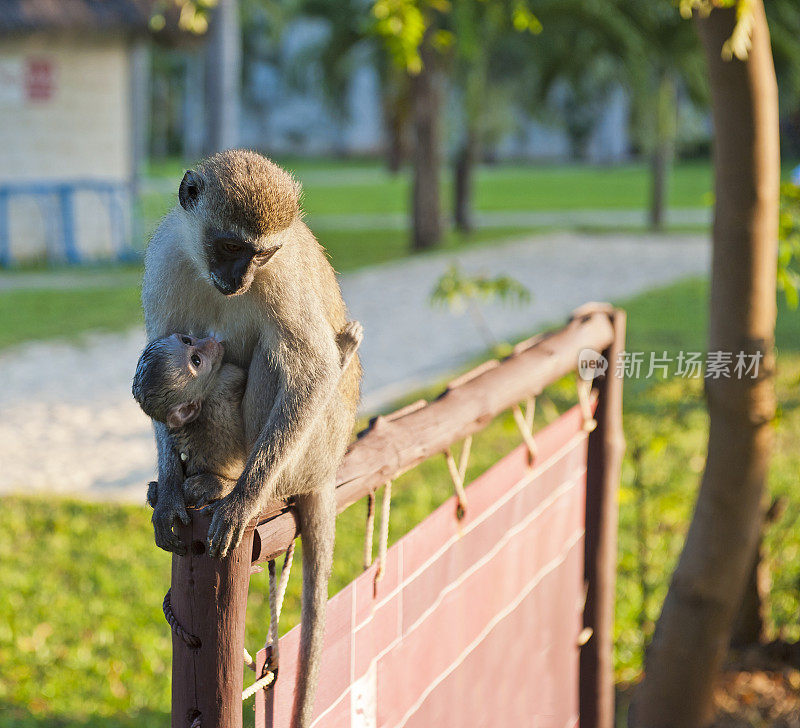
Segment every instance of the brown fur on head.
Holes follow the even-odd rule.
[[[201,195],[207,219],[215,222],[221,227],[233,224],[255,239],[286,229],[300,213],[300,185],[290,174],[262,155],[248,150],[227,150],[213,155],[198,165],[195,171],[189,171],[181,184],[181,204],[185,207],[184,200],[190,197],[193,177]]]
[[[187,171],[179,187],[179,199],[186,221],[193,231],[187,242],[187,252],[197,268],[224,296],[236,296],[247,292],[259,270],[263,268],[287,241],[287,232],[298,219],[300,187],[291,175],[260,154],[245,150],[228,150],[214,155],[200,164],[196,169]]]

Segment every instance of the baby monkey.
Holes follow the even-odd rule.
[[[233,489],[246,464],[250,445],[246,440],[241,405],[247,378],[245,370],[234,364],[223,361],[224,344],[212,336],[200,339],[186,334],[177,333],[150,343],[144,350],[138,362],[132,388],[133,396],[148,416],[167,425],[183,465],[185,478],[183,486],[185,502],[188,506],[200,507],[224,497]],[[340,353],[341,373],[347,369],[363,338],[363,328],[357,320],[346,324],[336,336]],[[147,502],[154,508],[157,500],[155,480],[148,485]]]

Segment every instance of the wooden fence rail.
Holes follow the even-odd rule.
[[[613,375],[614,361],[624,345],[625,313],[606,304],[589,304],[576,311],[563,329],[522,342],[504,361],[490,361],[450,383],[442,395],[430,403],[422,401],[387,416],[376,417],[349,449],[337,476],[337,499],[340,512],[378,487],[486,426],[495,417],[576,369],[580,352],[587,348],[606,355],[610,372],[593,383],[598,400],[595,417],[598,426],[589,437],[585,555],[586,604],[584,620],[592,635],[581,650],[580,702],[582,727],[611,728],[613,724],[613,673],[611,659],[616,558],[617,492],[621,457],[624,446],[621,425],[621,380]],[[247,532],[240,547],[226,560],[210,559],[203,548],[209,520],[200,512],[179,533],[190,548],[186,557],[174,556],[170,609],[183,629],[198,639],[190,644],[180,634],[173,634],[172,728],[235,727],[242,726],[241,693],[243,687],[241,658],[244,641],[244,619],[250,566],[277,557],[299,536],[297,523],[289,506],[278,506],[263,514]]]

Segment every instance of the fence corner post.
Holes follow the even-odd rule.
[[[598,427],[589,435],[587,468],[584,578],[588,589],[584,613],[584,626],[592,629],[591,637],[580,649],[580,722],[582,728],[613,728],[615,724],[615,692],[613,659],[615,590],[617,558],[618,500],[621,464],[625,446],[622,424],[622,401],[623,379],[616,376],[615,366],[619,353],[624,350],[626,315],[623,310],[603,307],[608,314],[614,331],[613,341],[603,353],[609,363],[606,376],[594,382],[599,395],[595,418]]]
[[[173,555],[170,606],[177,624],[200,642],[200,647],[193,647],[173,628],[172,695],[171,728],[242,728],[243,657],[246,606],[252,556],[253,524],[248,527],[240,545],[224,559],[210,558],[207,553],[206,538],[211,519],[204,511],[192,511],[192,523],[187,526],[179,526],[177,531],[187,548],[186,556]]]

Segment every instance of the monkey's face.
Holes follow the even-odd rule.
[[[227,296],[241,295],[249,289],[258,270],[265,265],[281,246],[277,245],[259,244],[259,241],[248,240],[243,236],[216,228],[211,228],[206,231],[205,246],[209,277],[218,291]]]
[[[195,420],[200,412],[203,400],[210,390],[223,361],[224,347],[217,339],[210,337],[200,339],[184,334],[175,334],[170,337],[166,350],[169,358],[175,384],[174,400],[167,413],[166,424],[173,428],[180,427]]]
[[[170,364],[175,373],[175,380],[183,383],[187,395],[203,395],[218,372],[223,360],[224,350],[223,344],[214,337],[198,338],[185,334],[177,333],[169,337],[166,349]]]
[[[288,229],[299,214],[299,185],[288,173],[261,155],[241,150],[227,150],[207,159],[195,170],[187,171],[179,187],[179,203],[188,216],[192,232],[189,254],[204,276],[226,297],[246,293],[259,271],[281,247],[281,234]]]
[[[134,397],[149,416],[172,427],[178,427],[194,420],[199,415],[203,400],[212,388],[223,362],[224,347],[217,339],[210,337],[202,339],[185,334],[176,333],[171,336],[151,342],[145,349],[140,358],[134,379],[133,390]]]

